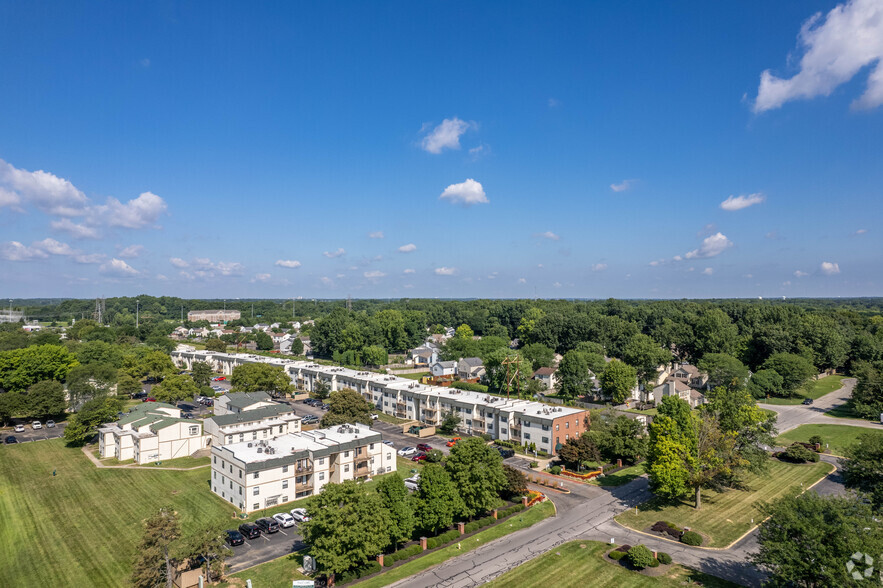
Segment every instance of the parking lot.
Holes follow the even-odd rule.
[[[57,423],[55,427],[47,428],[43,421],[43,428],[34,431],[30,423],[22,423],[26,426],[24,432],[15,432],[13,427],[5,427],[0,430],[0,439],[4,440],[10,435],[16,437],[18,443],[59,438],[63,436],[64,430],[66,423],[64,422]]]
[[[246,540],[243,545],[232,547],[233,555],[228,558],[227,562],[230,566],[229,571],[234,572],[275,559],[302,549],[306,546],[297,530],[299,525],[295,522],[295,526],[280,530],[276,533],[270,534],[263,534],[259,537],[251,540]],[[287,510],[271,511],[267,509],[267,516],[271,516],[277,512],[288,512]]]

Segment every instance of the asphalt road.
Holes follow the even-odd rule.
[[[232,547],[233,555],[226,559],[229,566],[228,571],[232,573],[275,559],[302,549],[306,546],[297,530],[297,524],[293,527],[282,529],[276,533],[268,535],[264,534],[254,540],[246,540],[243,545]],[[268,512],[266,516],[271,516],[277,512]]]
[[[856,382],[855,378],[846,378],[842,381],[843,387],[819,398],[811,405],[774,405],[759,403],[760,407],[775,411],[778,415],[777,428],[780,434],[804,424],[823,424],[848,425],[883,430],[883,425],[871,421],[855,419],[847,419],[828,416],[826,412],[847,402],[850,398]]]

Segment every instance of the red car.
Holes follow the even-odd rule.
[[[433,448],[429,445],[425,443],[420,443],[416,445],[417,449],[424,452],[428,452],[432,450]]]
[[[422,461],[427,459],[427,455],[424,453],[420,453],[415,455],[411,458],[411,461],[416,462]]]
[[[153,397],[147,397],[142,400],[145,402],[156,402],[156,399]]]
[[[224,381],[226,380],[226,376],[220,376],[213,378],[212,381]]]

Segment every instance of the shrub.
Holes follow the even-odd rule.
[[[557,465],[549,468],[549,472],[554,475],[559,475],[561,472],[562,467]]]
[[[680,539],[682,532],[682,530],[668,522],[664,521],[658,521],[651,527],[651,531],[659,533],[664,533],[670,536],[675,539]]]
[[[450,530],[437,536],[438,544],[441,545],[452,541],[460,536],[459,530]]]
[[[645,545],[637,545],[629,550],[628,553],[629,562],[636,568],[643,569],[651,566],[655,559],[652,552]]]
[[[619,560],[626,555],[626,553],[621,551],[615,550],[609,553],[609,557],[614,560]]]
[[[391,554],[389,555],[384,556],[384,567],[388,567],[392,566],[395,562],[395,559]]]
[[[438,547],[439,543],[437,539],[435,538],[428,538],[427,541],[427,549],[434,549]]]
[[[489,442],[493,440],[493,438],[490,434],[486,433],[482,433],[480,436],[484,441]]]
[[[451,384],[451,387],[458,389],[485,393],[488,391],[488,387],[480,384],[467,382],[458,381]]]
[[[809,443],[812,445],[816,445],[816,444],[820,445],[820,446],[824,444],[823,438],[819,435],[814,435],[809,438]]]
[[[660,563],[658,560],[659,559],[653,559],[649,567],[654,568],[659,567]]]
[[[673,560],[671,556],[664,552],[660,552],[657,556],[657,560],[662,564],[666,565],[671,564]]]
[[[531,461],[529,465],[530,469],[534,469],[538,467],[538,462],[536,461]]]
[[[472,533],[478,530],[479,526],[478,522],[471,522],[465,525],[465,531],[467,534]]]
[[[680,541],[688,545],[693,546],[701,546],[703,541],[701,535],[693,531],[687,531],[680,537]]]
[[[779,458],[794,463],[819,462],[819,458],[818,454],[808,449],[802,445],[795,443],[789,447],[779,455]]]
[[[419,544],[415,544],[402,549],[397,552],[397,561],[409,558],[422,552],[422,548]]]
[[[490,525],[494,523],[495,519],[491,516],[488,516],[483,518],[478,521],[480,529],[481,528],[482,528]]]

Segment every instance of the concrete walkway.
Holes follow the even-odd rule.
[[[831,417],[825,413],[849,401],[856,382],[855,378],[844,378],[841,388],[819,398],[811,405],[776,405],[757,403],[761,408],[772,410],[778,414],[777,428],[780,434],[786,432],[804,424],[825,424],[853,426],[883,430],[883,426],[872,421],[865,420]]]
[[[111,465],[103,464],[99,459],[94,456],[90,450],[90,446],[83,446],[81,449],[86,456],[97,468],[120,469],[160,470],[183,471],[187,471],[205,468],[210,466],[212,464],[208,464],[187,468],[168,467],[158,466],[141,466],[133,464]]]

